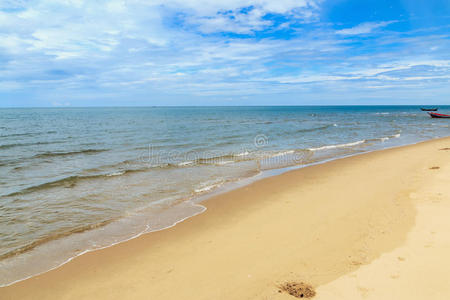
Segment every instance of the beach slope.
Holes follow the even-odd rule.
[[[364,154],[288,172],[214,197],[203,203],[207,208],[206,212],[185,221],[170,229],[148,234],[109,248],[85,254],[57,269],[1,289],[0,299],[295,299],[280,287],[287,282],[301,282],[311,285],[315,290],[317,299],[450,299],[450,259],[447,255],[450,251],[450,198],[447,189],[450,176],[450,138],[443,138],[413,145]]]

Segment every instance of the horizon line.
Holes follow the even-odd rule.
[[[430,107],[431,106],[450,106],[450,102],[449,104],[346,104],[324,105],[313,105],[309,104],[301,105],[135,105],[124,105],[110,106],[106,105],[84,106],[0,106],[0,109],[46,109],[50,108],[55,109],[88,108],[174,108],[193,107],[191,108],[200,107],[362,107],[377,106],[382,107],[405,106]]]

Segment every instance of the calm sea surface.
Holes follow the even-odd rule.
[[[450,120],[431,119],[416,106],[389,106],[347,107],[266,107],[72,108],[0,109],[0,286],[50,269],[87,250],[100,248],[128,239],[141,233],[168,227],[185,218],[202,212],[204,208],[197,204],[200,197],[246,178],[256,178],[266,171],[288,167],[305,165],[347,155],[416,142],[449,135]],[[450,107],[441,107],[440,112],[450,112]]]

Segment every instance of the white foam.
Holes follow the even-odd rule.
[[[229,164],[235,162],[233,161],[220,161],[222,162],[217,162],[216,165],[224,165]]]
[[[194,162],[192,161],[185,161],[187,162],[182,162],[177,165],[179,166],[185,166],[194,164]]]
[[[214,184],[200,188],[193,190],[197,193],[201,193],[209,191],[222,185],[220,184],[222,183],[217,183],[219,184]]]
[[[361,140],[355,142],[343,144],[329,145],[324,146],[315,148],[310,148],[307,150],[314,151],[327,150],[332,149],[348,147],[354,146],[365,143],[367,141],[365,140]]]
[[[285,155],[294,153],[296,151],[292,150],[287,150],[289,151],[284,151],[273,155],[272,157],[277,157]]]
[[[245,156],[249,155],[249,152],[247,151],[240,153],[236,155],[234,155],[238,157]]]
[[[398,138],[400,137],[400,133],[386,137],[379,138],[380,141],[383,142],[384,142],[393,138]]]
[[[119,171],[117,172],[116,172],[109,174],[105,175],[109,177],[114,176],[119,176],[124,174],[126,172],[124,171]]]

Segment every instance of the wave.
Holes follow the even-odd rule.
[[[30,157],[20,158],[12,160],[1,162],[0,165],[1,166],[11,165],[35,159],[41,159],[55,157],[60,157],[71,156],[81,154],[87,154],[85,155],[100,153],[100,152],[109,151],[106,149],[87,149],[85,150],[65,152],[46,152],[37,154]],[[18,171],[29,168],[31,164],[25,164],[27,165],[22,165],[14,167],[13,169],[14,171]],[[94,170],[96,169],[91,169]]]
[[[238,153],[227,154],[209,157],[200,158],[174,163],[162,163],[151,165],[145,162],[139,162],[147,165],[147,169],[166,169],[184,167],[189,167],[199,165],[221,165],[229,163],[243,161],[251,159],[250,152],[246,151]],[[109,167],[116,167],[120,166],[134,164],[138,162],[125,161]]]
[[[372,139],[366,140],[369,141],[379,141],[384,142],[391,139],[396,138],[398,138],[402,135],[399,133],[396,134],[384,137]]]
[[[40,145],[55,144],[59,143],[63,143],[63,141],[54,141],[52,142],[44,142],[26,143],[20,143],[6,144],[0,145],[0,149],[7,149],[17,147],[29,146]]]
[[[38,191],[56,187],[65,187],[69,188],[75,186],[76,182],[77,181],[85,179],[92,179],[100,176],[93,175],[91,176],[78,176],[74,175],[53,181],[48,182],[28,187],[18,191],[5,195],[3,196],[6,197],[17,196],[26,194]]]
[[[362,140],[358,141],[350,143],[342,144],[328,145],[315,148],[310,148],[307,150],[312,151],[316,151],[333,149],[340,148],[350,147],[362,144],[366,142],[366,140]]]
[[[310,148],[307,150],[312,151],[328,150],[331,149],[342,148],[355,146],[366,143],[367,142],[375,141],[379,141],[384,142],[390,139],[397,138],[401,137],[401,133],[397,133],[397,134],[379,138],[369,139],[360,140],[355,142],[342,144],[328,145],[315,148]]]
[[[47,152],[35,155],[31,158],[44,158],[64,156],[69,156],[81,154],[94,154],[102,152],[109,151],[106,149],[87,149],[83,150],[76,151],[62,152]]]
[[[149,165],[138,168],[124,169],[114,171],[107,173],[103,173],[91,175],[75,175],[59,179],[28,187],[18,191],[1,196],[8,197],[24,195],[39,191],[60,187],[67,188],[72,188],[82,181],[89,180],[107,178],[121,176],[127,174],[160,169],[171,169],[189,166],[197,164],[204,164],[223,165],[236,162],[233,160],[220,160],[216,158],[214,159],[199,159],[200,162],[193,161],[178,163],[180,164],[164,163],[157,165]],[[89,172],[102,171],[101,167],[94,169],[86,170]]]
[[[125,171],[117,171],[119,172],[115,172],[108,174],[106,174],[107,177],[118,176],[122,175],[126,173]]]
[[[224,165],[236,162],[232,160],[228,160],[230,161],[221,161],[216,163],[216,165]]]
[[[214,183],[210,185],[208,185],[194,189],[194,192],[197,193],[202,193],[207,192],[211,190],[219,187],[223,185],[225,183],[223,182],[217,182],[219,183]]]
[[[402,135],[400,133],[396,133],[398,134],[395,134],[387,137],[390,139],[394,138],[398,138]]]
[[[107,165],[96,168],[85,170],[88,172],[103,172],[106,170],[118,170],[127,169],[133,166],[140,166],[138,169],[142,170],[179,168],[196,166],[201,165],[210,165],[225,164],[229,162],[237,162],[250,160],[252,157],[249,151],[244,151],[240,152],[227,154],[208,157],[199,157],[201,158],[190,157],[189,153],[184,157],[186,161],[175,161],[169,162],[161,161],[157,158],[149,157],[151,158],[143,157],[137,160],[127,160],[119,162],[115,164]]]
[[[241,161],[246,161],[251,159],[249,151],[246,151],[235,154],[229,154],[207,158],[200,158],[195,160],[176,163],[172,163],[164,162],[156,164],[152,164],[144,162],[126,160],[113,165],[109,165],[91,169],[84,170],[85,173],[93,175],[75,175],[27,187],[21,190],[10,193],[2,196],[7,197],[23,195],[48,189],[61,187],[68,188],[72,188],[82,181],[87,180],[115,177],[138,172],[144,172],[154,170],[163,170],[172,169],[202,165],[213,165],[220,166]],[[44,153],[34,157],[63,156],[73,155],[81,153],[92,154],[108,150],[102,149],[86,149],[88,150],[68,152]],[[16,167],[17,170],[23,167]]]
[[[142,164],[146,162],[141,162],[130,160],[125,160],[119,162],[107,165],[103,165],[95,168],[87,169],[86,168],[85,172],[90,173],[101,173],[111,169],[116,170],[120,170],[129,169],[131,165],[135,165],[137,163]]]
[[[44,134],[49,134],[56,133],[56,131],[49,131],[45,132],[39,132],[21,133],[17,133],[2,135],[0,135],[1,138],[12,137],[21,137],[34,136]]]
[[[295,150],[286,150],[288,151],[283,151],[272,155],[271,157],[276,157],[283,156],[289,154],[291,154],[295,152]],[[302,150],[301,148],[300,150]]]
[[[244,161],[249,160],[251,159],[249,151],[245,151],[240,153],[235,154],[235,153],[216,156],[205,158],[199,158],[195,160],[194,161],[195,164],[213,164],[217,165],[217,164],[221,165],[234,162]]]
[[[337,124],[335,123],[331,124],[330,124],[318,127],[304,129],[300,129],[295,132],[299,133],[304,132],[309,132],[320,131],[325,130],[332,127],[337,127]]]
[[[138,172],[142,172],[148,168],[144,168],[142,169],[132,169],[119,171],[111,173],[104,174],[86,175],[75,175],[59,179],[28,187],[18,191],[9,194],[3,195],[5,197],[18,196],[27,194],[48,189],[60,187],[71,188],[75,186],[80,182],[86,180],[105,178],[113,176],[117,176],[122,175],[127,173]]]
[[[183,162],[179,163],[168,163],[152,164],[146,161],[141,161],[125,160],[115,164],[107,165],[102,166],[85,170],[86,173],[99,173],[101,174],[91,176],[108,176],[108,177],[121,175],[136,172],[142,172],[154,169],[168,169],[184,167],[190,165],[194,164],[194,162],[190,161]],[[105,173],[106,171],[110,171],[110,173]]]
[[[76,233],[80,233],[97,228],[102,227],[117,220],[117,218],[111,218],[111,219],[103,221],[93,224],[83,226],[69,230],[64,232],[56,233],[51,234],[22,246],[10,251],[0,254],[0,260],[1,260],[29,251],[37,247],[50,241],[62,238]]]
[[[16,133],[14,134],[0,135],[1,138],[12,137],[18,137],[29,136],[33,136],[37,134],[35,133]]]
[[[245,156],[249,155],[249,152],[247,151],[243,152],[242,152],[235,155],[236,156],[238,157]]]

